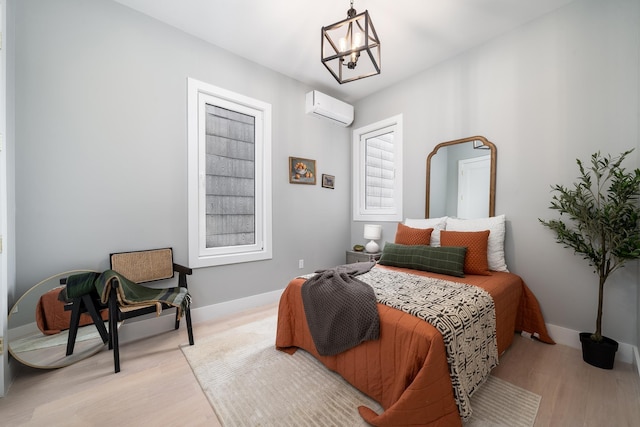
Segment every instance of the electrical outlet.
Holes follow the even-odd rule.
[[[298,261],[298,265],[299,269],[305,268],[304,267],[304,261],[305,260],[301,259]]]

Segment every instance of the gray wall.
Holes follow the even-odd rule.
[[[195,270],[190,285],[195,308],[283,288],[294,275],[345,262],[345,250],[349,245],[349,130],[304,114],[305,93],[311,88],[174,29],[110,0],[21,0],[15,3],[16,40],[15,75],[17,262],[18,297],[32,285],[50,275],[77,268],[107,269],[109,252],[171,246],[175,249],[176,262],[187,263],[187,77],[192,77],[272,104],[273,232],[273,260]],[[288,184],[288,156],[316,159],[318,172],[336,175],[334,191],[317,186]],[[298,269],[298,259],[305,259],[305,269]]]
[[[74,268],[106,269],[108,252],[173,245],[178,262],[186,263],[186,77],[193,77],[273,104],[274,260],[197,270],[191,280],[194,305],[198,307],[282,288],[293,275],[342,262],[345,248],[362,241],[362,223],[350,223],[350,131],[304,115],[304,94],[311,88],[164,25],[113,2],[104,0],[22,0],[15,2],[16,23],[15,87],[17,296],[46,276]],[[550,185],[557,183],[570,184],[577,174],[575,157],[586,158],[596,150],[614,153],[639,145],[639,81],[640,7],[637,0],[577,0],[569,6],[357,103],[356,128],[400,113],[404,114],[404,171],[424,171],[426,157],[437,143],[477,134],[484,135],[498,146],[496,211],[508,217],[507,262],[512,271],[521,275],[538,296],[548,322],[577,330],[592,330],[595,322],[596,280],[584,261],[554,242],[552,234],[539,225],[537,218],[549,218]],[[612,278],[605,302],[605,334],[624,342],[638,344],[638,266],[632,264]],[[336,175],[336,190],[289,184],[286,171],[288,155],[317,159],[319,172]],[[424,175],[405,180],[405,216],[422,217],[424,210]],[[396,224],[384,224],[383,239],[392,240]],[[305,270],[297,270],[297,259],[305,259]]]
[[[485,136],[498,147],[496,214],[506,214],[508,220],[506,250],[509,269],[523,277],[539,299],[547,322],[578,331],[595,330],[597,278],[583,259],[557,244],[551,232],[540,225],[537,218],[553,218],[555,213],[548,209],[553,184],[571,185],[578,173],[575,158],[587,159],[598,149],[615,155],[629,148],[639,148],[639,89],[640,3],[636,0],[578,0],[553,13],[425,71],[397,85],[357,102],[357,127],[400,113],[404,114],[404,172],[412,171],[412,179],[404,179],[404,213],[406,217],[420,217],[424,211],[424,175],[416,177],[418,171],[424,171],[426,157],[437,143],[475,135]],[[638,284],[637,263],[633,262],[611,277],[605,297],[603,330],[609,337],[631,344],[638,344]],[[362,223],[352,223],[352,242],[361,242]],[[393,240],[395,224],[384,224],[383,240]],[[626,165],[637,168],[639,149]]]

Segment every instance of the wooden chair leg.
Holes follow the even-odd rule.
[[[111,295],[109,295],[108,300],[108,314],[109,340],[109,344],[108,346],[109,350],[113,350],[113,347],[114,337],[112,332],[114,328],[113,329],[113,324],[112,319],[114,319],[114,315],[116,316],[115,318],[117,318],[117,314],[114,314],[113,303],[112,303],[111,299]]]
[[[82,301],[81,298],[74,298],[72,302],[72,309],[70,323],[68,332],[68,336],[66,352],[67,357],[73,353],[80,319],[81,309],[81,305]]]
[[[90,315],[102,339],[103,343],[107,343],[109,340],[109,335],[104,325],[104,321],[102,319],[96,308],[94,301],[91,296],[92,295],[87,294],[82,296],[82,300],[87,311]]]
[[[89,313],[102,339],[103,343],[107,343],[109,340],[109,335],[91,297],[89,294],[74,299],[72,303],[72,309],[70,325],[68,333],[68,337],[66,353],[67,356],[73,354],[74,349],[77,338],[77,334],[82,313],[87,312]]]
[[[114,361],[114,369],[115,373],[120,372],[119,350],[118,335],[118,330],[117,326],[118,320],[118,312],[116,290],[112,288],[111,292],[109,296],[109,322],[110,342],[113,349]]]
[[[187,326],[187,330],[189,339],[189,343],[190,345],[194,345],[194,340],[192,326],[191,316],[190,309],[188,308],[185,313]]]
[[[189,344],[194,346],[194,339],[193,334],[191,317],[190,308],[187,308],[184,314],[185,314],[187,326],[187,330],[189,339]],[[179,286],[182,287],[187,288],[187,280],[186,275],[191,274],[191,270],[190,269],[188,273],[180,270],[179,277]],[[178,313],[176,310],[176,318],[175,329],[179,329],[179,322],[177,314]]]

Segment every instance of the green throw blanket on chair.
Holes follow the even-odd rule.
[[[115,280],[120,285],[116,287],[118,301],[122,307],[132,307],[156,304],[158,315],[161,310],[161,302],[178,308],[178,318],[180,318],[189,306],[191,298],[186,288],[182,287],[167,288],[161,289],[147,287],[136,283],[129,280],[120,274],[112,270],[105,270],[95,281],[95,286],[99,294],[103,304],[107,303],[112,286]]]
[[[71,275],[67,278],[66,285],[66,296],[69,300],[89,294],[95,290],[95,282],[99,275],[99,272],[85,272],[87,273],[82,273]]]

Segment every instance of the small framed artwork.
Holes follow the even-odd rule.
[[[334,189],[335,176],[326,174],[322,174],[322,187],[332,189]]]
[[[305,184],[316,185],[316,164],[315,160],[295,157],[289,157],[289,182],[296,184]]]

